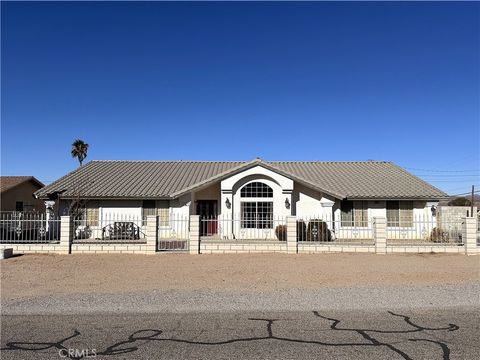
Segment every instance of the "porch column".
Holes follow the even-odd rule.
[[[189,253],[192,254],[199,254],[200,252],[200,216],[198,215],[190,215],[190,222],[189,243]]]
[[[477,219],[473,217],[465,217],[463,222],[462,229],[462,238],[464,243],[465,253],[467,255],[478,255],[477,241],[476,236],[477,238]]]
[[[286,217],[287,227],[287,253],[290,254],[296,254],[298,250],[297,247],[297,231],[296,220],[296,216],[288,216]]]
[[[73,238],[74,227],[73,226],[73,218],[70,216],[61,216],[60,225],[60,232],[59,249],[58,254],[71,254],[71,245]]]
[[[158,219],[158,216],[153,215],[149,215],[146,219],[146,249],[145,253],[150,255],[156,253],[157,243]]]
[[[386,218],[382,217],[374,217],[373,220],[373,233],[375,245],[375,253],[378,254],[386,254]]]

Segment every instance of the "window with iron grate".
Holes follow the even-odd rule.
[[[413,227],[413,201],[387,201],[386,205],[387,217],[387,227]]]
[[[363,227],[368,227],[368,201],[341,201],[341,226],[348,227],[348,226]]]

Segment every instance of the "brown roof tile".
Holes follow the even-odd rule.
[[[41,187],[45,186],[38,180],[32,176],[0,176],[0,193],[2,193],[27,181],[33,181]]]

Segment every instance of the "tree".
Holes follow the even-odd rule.
[[[76,139],[72,144],[71,154],[73,158],[77,158],[80,164],[81,167],[82,165],[84,160],[87,156],[87,153],[89,145],[84,142],[84,141],[80,139]]]
[[[456,198],[448,202],[448,205],[451,206],[471,206],[471,201],[468,199],[464,197],[456,197]]]
[[[69,206],[68,213],[75,217],[81,216],[82,213],[85,206],[85,201],[82,200],[82,196],[83,190],[86,185],[85,183],[86,179],[83,179],[78,177],[73,179],[73,198]],[[87,157],[87,153],[89,145],[80,139],[76,139],[72,144],[71,153],[72,157],[78,159],[80,166],[82,166],[84,159]]]

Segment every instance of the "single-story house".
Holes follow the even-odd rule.
[[[45,185],[33,176],[0,176],[0,210],[9,212],[14,211],[22,212],[23,211],[45,211],[44,202],[35,198],[32,194],[43,187]]]
[[[159,215],[159,228],[165,228],[178,235],[182,230],[175,227],[174,220],[198,214],[204,223],[201,228],[202,235],[231,239],[273,237],[278,224],[284,224],[286,216],[295,216],[306,221],[320,219],[326,222],[333,233],[338,235],[342,229],[352,230],[347,234],[363,229],[371,230],[371,222],[374,217],[386,217],[388,228],[412,227],[416,216],[435,222],[435,206],[448,195],[393,163],[382,161],[348,161],[344,162],[304,161],[265,161],[258,158],[252,161],[91,161],[34,193],[36,197],[43,200],[55,198],[60,214],[67,214],[72,201],[81,201],[84,224],[92,229],[105,227],[104,219],[127,217],[144,219],[149,215]],[[143,220],[137,220],[137,226],[144,226]]]

